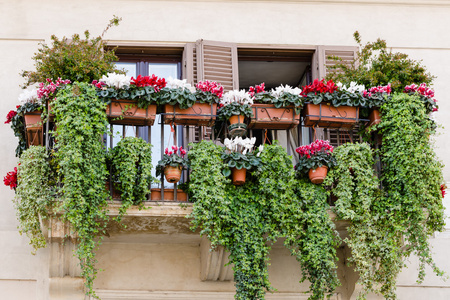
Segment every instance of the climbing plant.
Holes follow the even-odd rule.
[[[23,152],[19,160],[18,171],[19,175],[14,202],[19,223],[20,233],[25,233],[28,237],[33,248],[34,252],[38,249],[46,246],[46,240],[41,230],[40,218],[45,219],[51,209],[54,196],[54,188],[49,185],[54,182],[51,177],[52,173],[48,161],[49,157],[45,148],[41,146],[32,146]]]
[[[78,243],[76,252],[81,264],[81,274],[85,279],[87,293],[94,295],[93,288],[93,281],[96,276],[95,261],[95,250],[101,242],[103,232],[108,219],[106,210],[108,195],[104,185],[108,174],[105,161],[105,151],[100,137],[106,133],[108,124],[105,111],[105,104],[97,98],[97,94],[93,86],[85,83],[76,83],[71,86],[67,86],[59,91],[56,98],[53,102],[53,107],[58,125],[56,131],[56,146],[55,156],[58,162],[58,173],[61,179],[62,186],[60,190],[62,201],[60,207],[63,220],[69,222],[78,237]]]

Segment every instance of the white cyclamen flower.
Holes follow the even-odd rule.
[[[339,90],[343,90],[352,93],[363,93],[365,89],[365,86],[363,85],[359,85],[355,82],[351,81],[350,86],[348,88],[340,82],[339,82],[336,84]]]
[[[241,91],[236,90],[232,90],[224,94],[222,99],[221,99],[220,103],[224,106],[228,105],[232,103],[238,103],[244,105],[244,104],[251,105],[253,104],[253,101],[249,93],[248,93],[244,90],[239,90]]]
[[[274,89],[271,89],[270,94],[274,97],[278,99],[282,94],[287,93],[295,95],[300,95],[302,91],[301,89],[297,87],[293,88],[291,86],[287,85],[284,86],[282,85],[279,86]]]
[[[30,103],[41,103],[40,99],[38,99],[37,90],[38,89],[34,89],[32,90],[25,90],[19,95],[18,99],[21,104]]]
[[[103,75],[103,77],[98,81],[105,83],[107,86],[117,88],[115,89],[120,89],[124,87],[125,86],[130,86],[131,81],[131,77],[128,76],[123,74],[109,73],[107,75]]]
[[[186,79],[181,80],[172,78],[173,77],[168,77],[166,80],[167,84],[166,85],[167,88],[175,89],[179,88],[185,90],[183,89],[188,89],[189,91],[193,93],[196,91],[195,87],[189,83],[188,84]]]

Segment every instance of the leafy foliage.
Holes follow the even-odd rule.
[[[412,83],[425,83],[430,84],[434,78],[420,62],[409,58],[407,54],[396,52],[394,53],[387,48],[385,40],[378,39],[374,42],[369,42],[362,46],[360,34],[356,31],[353,36],[360,48],[355,59],[349,65],[338,57],[330,57],[338,62],[329,68],[333,71],[325,77],[336,82],[340,81],[345,84],[349,84],[353,81],[368,87],[391,84],[393,91],[398,92],[402,92],[404,87]]]
[[[226,163],[229,168],[234,168],[239,169],[239,170],[243,168],[249,170],[253,168],[259,168],[261,165],[261,159],[254,154],[256,153],[250,153],[244,154],[237,152],[233,152],[227,153],[223,152],[221,157],[224,162]],[[224,170],[224,174],[227,176],[231,175],[230,174],[230,170],[228,169],[229,170]]]
[[[138,106],[142,108],[147,108],[151,104],[156,104],[158,97],[158,93],[153,86],[149,86],[139,87],[135,85],[129,85],[131,86],[126,86],[120,89],[109,87],[97,88],[97,94],[106,104],[110,104],[112,99],[122,99],[137,100]]]
[[[218,109],[218,118],[222,120],[228,120],[231,116],[236,115],[242,115],[248,118],[252,117],[253,116],[253,112],[251,106],[246,104],[242,104],[233,102],[229,104]]]
[[[107,120],[105,110],[105,104],[98,99],[94,86],[84,83],[76,83],[72,86],[67,86],[58,92],[57,96],[53,103],[53,107],[58,125],[56,131],[56,149],[55,155],[59,164],[58,172],[62,180],[61,196],[63,200],[60,207],[63,214],[63,220],[68,221],[78,235],[78,246],[75,252],[80,261],[82,272],[85,282],[87,293],[95,295],[92,289],[97,270],[95,268],[95,250],[101,241],[101,235],[108,219],[106,210],[108,195],[104,185],[108,174],[105,161],[105,152],[100,137],[107,132]]]
[[[301,263],[304,271],[303,278],[312,281],[311,291],[313,295],[310,299],[321,299],[325,293],[332,292],[337,284],[335,269],[335,240],[331,222],[325,209],[326,191],[322,188],[318,189],[311,184],[304,183],[309,189],[309,194],[297,194],[295,187],[298,183],[295,179],[291,161],[282,147],[278,145],[267,146],[261,153],[261,169],[253,172],[255,180],[238,187],[231,184],[224,176],[222,171],[226,168],[221,159],[222,148],[210,142],[203,141],[195,146],[189,153],[192,169],[190,189],[195,202],[192,214],[193,229],[201,228],[201,233],[209,238],[214,248],[222,244],[230,253],[229,259],[234,266],[234,276],[236,288],[235,299],[264,299],[265,291],[272,289],[269,281],[267,267],[271,246],[280,236],[286,236],[286,244]],[[321,210],[314,205],[309,209],[306,205],[317,203]],[[311,224],[310,220],[321,222]],[[319,249],[313,245],[320,245]]]
[[[40,82],[45,82],[47,78],[55,80],[59,78],[68,79],[72,81],[85,82],[91,82],[110,72],[115,70],[115,63],[118,59],[113,50],[104,50],[106,45],[102,38],[105,33],[113,26],[117,26],[121,19],[115,16],[110,21],[108,25],[101,35],[92,39],[88,30],[84,32],[85,39],[82,39],[78,34],[74,34],[70,39],[63,37],[60,41],[55,35],[51,35],[52,45],[50,46],[44,43],[40,44],[41,46],[32,58],[35,61],[36,71],[23,71],[21,75],[27,79],[25,86]]]
[[[436,231],[442,231],[444,226],[444,216],[440,186],[443,180],[442,175],[442,163],[438,161],[435,153],[429,141],[429,135],[434,132],[434,122],[428,118],[425,108],[418,96],[409,96],[405,94],[396,94],[381,107],[382,122],[376,127],[384,137],[381,149],[381,160],[383,164],[383,174],[382,181],[384,189],[384,195],[378,209],[384,213],[386,222],[392,239],[397,239],[397,251],[400,258],[407,257],[413,253],[419,257],[419,282],[423,281],[425,274],[425,265],[429,264],[437,275],[444,274],[437,267],[432,259],[428,237]],[[400,239],[403,234],[404,243]]]
[[[183,88],[178,88],[174,89],[166,87],[160,90],[159,95],[158,104],[163,105],[168,104],[173,105],[178,105],[180,109],[186,109],[193,106],[197,99],[196,94],[191,92],[189,89]]]
[[[20,234],[25,233],[30,239],[30,244],[33,246],[34,252],[38,249],[46,246],[46,240],[41,230],[40,223],[40,217],[44,219],[48,215],[48,211],[51,207],[54,196],[54,187],[50,186],[52,173],[48,161],[49,157],[45,148],[41,146],[31,146],[28,150],[24,151],[19,160],[18,173],[19,171],[18,182],[14,202],[18,219],[20,224]]]
[[[142,205],[150,191],[150,184],[156,180],[151,174],[152,164],[152,145],[140,138],[132,137],[125,137],[110,151],[109,156],[112,168],[113,182],[116,183],[121,195],[122,205],[116,218],[119,222],[128,208],[132,205]]]
[[[332,187],[332,192],[337,198],[335,205],[335,211],[339,219],[347,220],[351,222],[347,229],[349,236],[343,240],[351,250],[349,261],[355,265],[355,269],[360,274],[359,282],[365,287],[359,298],[364,299],[368,292],[382,292],[388,298],[392,297],[392,289],[395,289],[395,281],[402,264],[395,250],[397,240],[392,240],[388,228],[383,224],[387,221],[383,212],[378,208],[381,200],[381,194],[379,188],[380,183],[373,170],[374,160],[372,151],[368,144],[353,144],[349,143],[337,147],[334,152],[337,162],[336,166],[331,169],[326,178],[324,184]],[[380,285],[381,289],[377,290]]]
[[[15,152],[16,157],[21,157],[20,156],[27,148],[26,133],[24,115],[28,112],[32,112],[36,110],[42,110],[42,106],[37,103],[31,103],[27,102],[20,106],[17,106],[17,113],[11,120],[11,127],[13,130],[14,134],[18,139],[18,145]]]

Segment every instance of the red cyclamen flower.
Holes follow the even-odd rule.
[[[17,112],[13,110],[12,110],[7,114],[6,118],[6,121],[3,123],[7,124],[11,122],[13,117],[17,115]]]
[[[11,189],[15,189],[17,186],[17,166],[16,168],[15,166],[14,171],[8,172],[6,176],[4,178],[4,183],[6,186],[10,186]]]

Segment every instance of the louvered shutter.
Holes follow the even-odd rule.
[[[221,42],[198,40],[196,44],[197,72],[198,77],[198,81],[205,80],[215,81],[223,85],[225,91],[227,91],[239,88],[238,71],[238,65],[237,48],[236,44]]]
[[[329,67],[336,64],[336,62],[328,57],[332,56],[336,56],[342,58],[342,63],[350,65],[351,62],[356,58],[358,47],[348,46],[317,46],[315,54],[313,60],[313,78],[317,78],[321,79],[325,77],[330,71]]]
[[[343,60],[339,62],[350,65],[357,55],[358,47],[348,46],[317,46],[313,59],[313,78],[323,79],[331,70],[329,67],[334,65],[338,62],[329,58],[331,56],[339,57]],[[357,133],[357,129],[349,130],[328,128],[324,133],[322,129],[317,129],[319,135],[320,134],[330,141],[331,144],[336,147],[346,142],[356,142],[360,139]]]

